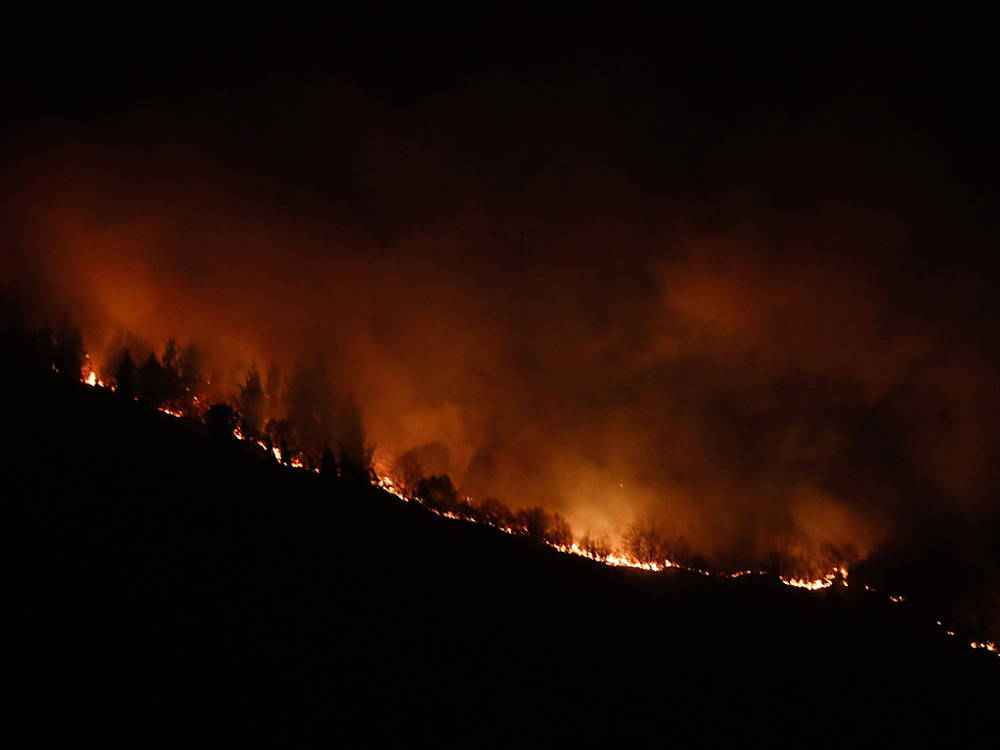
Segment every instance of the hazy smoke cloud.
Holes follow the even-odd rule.
[[[631,519],[650,515],[681,531],[696,550],[722,565],[762,560],[776,554],[818,564],[828,555],[860,556],[908,535],[918,520],[945,514],[966,520],[996,516],[998,416],[987,269],[974,267],[959,200],[942,206],[922,137],[875,110],[820,108],[794,126],[751,115],[734,133],[678,99],[676,130],[641,134],[641,141],[660,171],[653,180],[627,137],[643,124],[587,116],[628,105],[614,89],[565,89],[557,110],[545,98],[552,82],[497,80],[487,75],[399,112],[354,93],[265,83],[234,96],[247,135],[227,113],[233,102],[191,98],[186,107],[210,106],[214,132],[186,139],[176,113],[159,123],[160,103],[117,122],[126,134],[67,142],[65,125],[29,139],[9,179],[7,276],[41,289],[45,313],[70,305],[99,364],[126,332],[158,348],[170,336],[202,342],[216,375],[216,397],[230,396],[251,362],[290,369],[321,357],[338,388],[355,395],[383,460],[417,447],[428,471],[447,472],[467,491],[500,497],[513,506],[540,504],[566,513],[577,530],[616,531]],[[256,96],[296,103],[294,123],[253,116]],[[865,180],[852,184],[851,170],[865,164]]]

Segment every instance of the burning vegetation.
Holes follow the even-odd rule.
[[[324,367],[300,367],[286,380],[273,365],[264,378],[253,364],[229,401],[213,401],[206,397],[212,378],[203,371],[202,358],[194,345],[181,346],[171,338],[160,354],[150,350],[137,365],[130,348],[121,348],[108,361],[114,364],[109,375],[98,372],[84,348],[82,337],[65,316],[57,325],[30,330],[8,325],[4,335],[9,347],[38,372],[54,371],[60,378],[115,392],[119,397],[143,403],[169,416],[199,420],[218,432],[259,447],[261,454],[283,465],[350,482],[371,483],[405,502],[421,504],[426,510],[443,517],[490,526],[503,533],[526,537],[563,553],[584,557],[604,565],[639,569],[659,573],[672,569],[705,576],[735,579],[747,576],[773,576],[787,586],[813,591],[849,586],[849,560],[832,558],[826,569],[808,572],[794,570],[795,561],[775,561],[774,566],[720,571],[693,550],[685,537],[652,518],[634,520],[614,537],[589,531],[579,537],[563,514],[538,507],[512,508],[494,496],[477,499],[462,493],[447,474],[425,476],[416,451],[408,451],[394,460],[376,456],[374,447],[367,439],[356,403],[332,391]],[[998,646],[993,640],[970,640],[970,648],[997,654]],[[886,594],[886,601],[897,604],[909,601],[904,595]],[[956,631],[936,620],[947,636],[956,638]],[[862,584],[864,590],[877,595],[875,586]]]
[[[39,710],[24,723],[35,733],[53,718],[79,735],[72,706],[101,732],[133,713],[140,735],[181,721],[192,689],[220,727],[241,725],[252,739],[272,715],[287,747],[294,725],[388,730],[390,746],[452,726],[465,743],[488,731],[507,744],[627,743],[657,737],[683,746],[714,745],[705,730],[728,723],[740,738],[794,736],[804,745],[828,743],[836,725],[858,725],[845,747],[877,741],[869,718],[903,746],[925,744],[934,723],[951,742],[993,715],[1000,622],[1000,226],[996,216],[1000,164],[990,29],[961,15],[790,13],[775,19],[659,16],[605,8],[553,14],[505,5],[455,14],[339,13],[334,24],[242,13],[147,20],[47,12],[37,22],[9,21],[0,185],[0,350],[8,380],[7,491],[25,512],[13,601],[24,667],[17,691]],[[93,687],[95,675],[120,683],[119,702]]]

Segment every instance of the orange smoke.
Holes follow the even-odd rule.
[[[792,219],[733,210],[721,230],[696,229],[677,206],[659,205],[613,179],[599,196],[578,188],[555,191],[545,180],[514,199],[472,182],[456,209],[391,219],[391,230],[379,234],[347,207],[299,204],[219,170],[207,169],[198,153],[143,156],[77,148],[22,173],[8,220],[19,239],[5,275],[40,290],[40,306],[49,316],[66,304],[78,319],[98,372],[118,345],[161,349],[168,337],[198,342],[209,358],[213,399],[231,398],[250,364],[276,363],[287,376],[298,362],[323,360],[338,390],[355,395],[383,463],[413,449],[436,445],[433,471],[449,473],[461,488],[517,506],[539,505],[564,512],[577,530],[617,534],[631,519],[653,517],[675,530],[695,552],[732,570],[780,555],[812,571],[863,557],[904,528],[913,498],[973,513],[995,511],[996,405],[994,366],[962,329],[962,280],[940,290],[937,312],[912,305],[913,288],[897,277],[913,239],[895,223],[838,208]],[[446,170],[441,196],[458,196],[461,181]],[[508,231],[511,217],[530,208],[531,217],[516,235]],[[390,191],[402,177],[393,172],[374,191]]]

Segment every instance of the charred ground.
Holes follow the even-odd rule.
[[[16,394],[4,429],[4,490],[12,516],[12,681],[17,690],[16,713],[38,739],[100,736],[145,743],[174,737],[297,741],[322,737],[438,737],[466,742],[566,742],[581,738],[626,743],[635,738],[714,743],[722,736],[759,735],[817,741],[844,736],[946,734],[961,745],[973,745],[997,702],[997,660],[949,641],[916,608],[890,605],[855,588],[802,593],[766,579],[717,580],[679,572],[658,574],[607,568],[481,526],[442,519],[372,488],[279,466],[248,446],[193,420],[176,419],[101,389],[7,367],[6,392]]]

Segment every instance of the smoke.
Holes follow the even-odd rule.
[[[733,133],[718,124],[710,107],[687,111],[684,97],[662,105],[681,124],[651,135],[647,123],[608,117],[649,82],[640,80],[624,95],[612,87],[564,88],[557,108],[545,99],[565,71],[557,65],[540,81],[513,81],[487,71],[399,110],[348,87],[268,79],[216,101],[217,89],[189,95],[175,113],[158,102],[115,120],[116,135],[99,127],[81,134],[63,123],[27,137],[7,179],[5,276],[36,289],[45,315],[71,308],[99,368],[127,335],[158,349],[170,337],[197,342],[209,358],[216,398],[232,397],[251,363],[277,363],[287,377],[299,362],[322,361],[338,391],[354,395],[383,464],[415,448],[428,471],[449,473],[465,492],[562,511],[578,531],[617,533],[633,519],[651,518],[676,531],[700,554],[723,566],[779,558],[817,566],[829,556],[858,560],[886,545],[903,544],[927,518],[955,518],[965,525],[996,516],[998,396],[987,272],[969,264],[977,249],[959,202],[938,190],[934,148],[875,106],[819,108],[793,127],[754,114]]]

